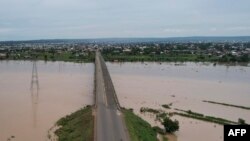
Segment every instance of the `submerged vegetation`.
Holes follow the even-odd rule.
[[[174,121],[169,118],[170,117],[176,115],[182,116],[184,117],[191,118],[208,122],[210,122],[223,125],[234,125],[243,124],[241,125],[247,124],[244,119],[239,118],[237,122],[235,121],[228,120],[223,118],[210,116],[188,110],[183,110],[175,108],[175,112],[173,112],[167,113],[161,110],[157,110],[155,109],[142,107],[140,111],[140,112],[144,113],[147,112],[152,113],[156,115],[155,119],[161,123],[165,128],[165,132],[171,133],[176,131],[179,129],[179,125],[178,121]],[[158,127],[154,127],[154,130],[161,134],[163,134],[162,130]],[[169,105],[165,104],[161,106],[167,109],[171,108],[170,107]]]
[[[209,101],[203,100],[203,102],[207,102],[208,103],[221,105],[226,106],[238,108],[249,110],[250,110],[250,107],[241,106],[237,105],[230,104],[217,102],[213,101]]]
[[[176,132],[174,131],[178,131],[179,127],[179,122],[176,120],[174,120],[170,119],[169,115],[162,110],[158,110],[150,108],[142,107],[140,110],[141,113],[147,112],[152,113],[156,115],[156,117],[155,117],[157,121],[158,121],[164,126],[165,130],[164,132],[160,127],[153,127],[154,130],[160,134],[171,133]],[[170,104],[167,106],[171,105],[173,104]]]
[[[163,104],[162,107],[167,109],[171,109],[172,103],[168,104]]]
[[[158,110],[146,107],[142,107],[140,110],[141,113],[145,113],[146,112],[150,113],[157,114],[161,112],[161,110]]]
[[[55,131],[55,133],[58,137],[58,140],[61,141],[90,141],[94,139],[93,136],[94,138],[94,119],[92,113],[92,108],[91,106],[87,106],[71,114],[66,116],[57,121],[57,126],[61,127]]]
[[[244,119],[239,118],[238,121],[239,124],[242,125],[246,125],[246,123]]]
[[[236,122],[225,119],[211,116],[207,116],[196,112],[192,112],[191,110],[184,111],[186,110],[174,109],[181,112],[175,112],[172,114],[182,116],[186,117],[200,120],[204,121],[211,122],[223,125],[228,124],[238,124],[240,123]],[[184,113],[181,113],[182,111]]]
[[[152,128],[150,124],[141,118],[134,114],[132,110],[124,109],[122,109],[124,116],[125,120],[129,133],[131,141],[157,141],[157,135],[156,131]]]

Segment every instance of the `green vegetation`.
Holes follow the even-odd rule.
[[[165,127],[165,131],[169,133],[172,133],[178,130],[179,128],[179,124],[177,120],[174,121],[170,119],[168,114],[161,110],[157,110],[155,109],[142,107],[140,110],[141,113],[147,112],[155,114],[156,116],[155,118]],[[157,127],[153,127],[153,129],[157,132],[161,134],[165,134],[165,132],[160,129],[162,128]],[[170,107],[169,106],[169,105],[173,105],[172,104],[170,104],[166,106]],[[165,104],[164,106],[166,107]]]
[[[159,55],[124,55],[126,54],[118,55],[107,55],[103,54],[104,58],[107,61],[112,61],[116,60],[120,62],[127,62],[144,61],[150,61],[173,62],[179,62],[190,61],[199,62],[197,61],[206,62],[214,62],[219,61],[219,57],[210,57],[207,55],[202,55],[184,54],[177,54]]]
[[[213,101],[209,101],[203,100],[203,102],[205,102],[215,104],[227,106],[238,108],[249,110],[250,110],[250,107],[241,106],[230,104],[217,102]]]
[[[122,109],[125,119],[126,124],[128,129],[131,141],[157,141],[157,134],[151,126],[151,125],[141,118],[135,115],[132,110],[124,109]]]
[[[172,103],[168,104],[163,104],[162,107],[167,109],[171,109]]]
[[[239,118],[238,121],[239,124],[242,125],[246,125],[246,123],[244,119]]]
[[[175,108],[175,110],[180,111],[187,113],[191,115],[199,116],[203,117],[204,115],[196,112],[190,111],[192,110],[187,110],[187,111]]]
[[[144,61],[175,62],[193,61],[196,62],[217,62],[214,65],[218,62],[227,63],[234,63],[238,64],[240,62],[245,64],[250,62],[250,42],[203,42],[193,42],[189,39],[184,42],[174,41],[175,42],[163,41],[150,41],[150,39],[144,39],[144,41],[135,41],[122,42],[113,41],[109,42],[104,41],[98,42],[93,41],[67,40],[54,40],[32,41],[19,42],[19,41],[4,42],[0,42],[0,53],[3,53],[0,56],[0,60],[3,59],[10,60],[14,59],[19,60],[30,60],[34,54],[37,55],[37,60],[54,61],[64,61],[85,62],[94,61],[94,53],[96,49],[100,49],[106,61],[114,61],[127,62],[138,61],[142,62]]]
[[[142,62],[146,61],[149,62],[154,61],[159,62],[184,62],[188,61],[195,62],[248,62],[250,61],[250,57],[248,57],[248,55],[239,56],[234,56],[230,54],[226,54],[222,56],[213,56],[205,54],[189,54],[177,53],[161,54],[157,55],[147,54],[138,54],[136,55],[123,53],[119,54],[105,54],[104,52],[103,56],[106,61],[110,61],[129,62],[133,62],[138,61]]]
[[[146,61],[179,62],[187,61],[202,62],[250,62],[250,57],[248,53],[249,43],[244,46],[238,44],[226,43],[220,44],[222,43],[136,43],[138,44],[129,43],[127,44],[119,44],[117,48],[117,46],[111,46],[107,48],[102,48],[102,53],[106,61],[118,61],[122,62],[131,61]]]
[[[168,133],[172,133],[178,130],[179,128],[179,122],[176,120],[174,120],[174,121],[169,118],[168,114],[161,110],[157,110],[155,109],[142,107],[140,110],[140,112],[145,113],[143,112],[148,112],[152,113],[156,115],[156,120],[157,120],[165,127],[165,131],[164,131],[159,127],[153,127],[153,128],[157,133],[161,134],[165,134],[166,132]],[[170,105],[173,105],[171,104],[170,103],[168,106],[167,104],[168,108],[169,106]],[[163,106],[167,107],[166,106],[166,105]]]
[[[151,108],[143,107],[140,109],[141,114],[142,113],[143,113],[147,112],[156,114],[160,113],[160,110],[156,110]]]
[[[200,120],[204,121],[211,122],[223,125],[228,124],[238,124],[238,122],[231,121],[226,119],[215,117],[210,116],[206,116],[202,114],[194,112],[190,111],[192,110],[184,111],[186,110],[175,109],[175,110],[184,112],[185,113],[175,112],[173,114],[182,116],[186,117]]]
[[[176,120],[174,120],[174,121],[169,118],[170,117],[165,117],[163,121],[163,123],[162,123],[165,128],[166,132],[171,133],[172,133],[179,130],[179,122]]]
[[[92,115],[92,107],[90,106],[88,106],[75,112],[70,115],[67,116],[60,119],[57,123],[58,126],[62,126],[57,130],[56,129],[55,134],[58,136],[59,140],[60,141],[89,141],[93,140],[94,134],[93,129],[94,131],[94,119]]]
[[[156,114],[156,119],[160,121],[161,122],[162,122],[164,118],[168,116],[167,113],[163,112]]]
[[[80,53],[79,53],[75,51],[66,51],[56,52],[55,50],[41,51],[37,50],[35,51],[27,51],[12,53],[8,54],[8,55],[7,59],[10,60],[32,60],[32,59],[48,61],[60,61],[77,62],[94,62],[95,57],[95,53],[94,52]]]
[[[157,126],[154,126],[153,129],[154,131],[162,135],[166,134],[165,133],[165,130]]]

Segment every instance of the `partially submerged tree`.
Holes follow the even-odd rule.
[[[246,123],[244,119],[239,118],[238,121],[239,124],[241,125],[245,125]]]
[[[165,128],[166,132],[171,133],[176,132],[174,131],[178,131],[179,127],[179,122],[176,120],[174,120],[174,121],[169,118],[170,117],[165,117],[163,121],[163,123],[162,123]]]

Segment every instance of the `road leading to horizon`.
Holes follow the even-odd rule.
[[[112,81],[109,74],[107,67],[99,51],[96,52],[95,71],[96,71],[95,75],[96,83],[95,81],[96,105],[96,114],[95,135],[95,141],[129,141],[129,139],[125,124],[123,119],[118,100],[116,96]]]

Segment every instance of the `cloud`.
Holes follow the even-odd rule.
[[[243,31],[248,30],[249,31],[250,30],[250,26],[237,26],[233,27],[230,27],[225,30],[234,31]]]
[[[163,30],[164,32],[171,33],[180,33],[185,31],[187,30],[181,29],[177,29],[171,28],[167,28]]]
[[[151,0],[0,0],[0,40],[30,39],[51,38],[64,38],[115,37],[167,37],[171,36],[220,35],[249,35],[250,17],[249,0],[161,0],[155,1]]]
[[[13,31],[15,31],[11,28],[1,28],[0,26],[0,34],[4,34],[9,33]]]
[[[218,30],[216,27],[212,27],[211,29],[210,27],[210,31],[215,32]]]

